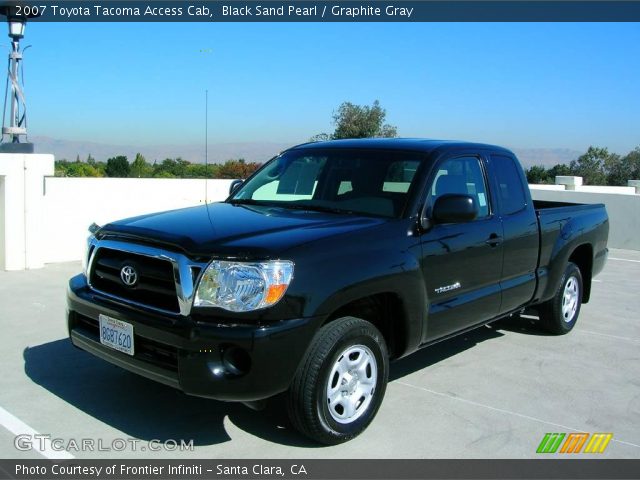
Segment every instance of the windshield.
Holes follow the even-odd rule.
[[[241,187],[228,201],[234,203],[277,205],[281,207],[389,217],[400,217],[407,203],[408,193],[421,159],[420,153],[388,151],[336,150],[292,150],[284,153],[271,161]]]

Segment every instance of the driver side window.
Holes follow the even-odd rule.
[[[484,175],[481,166],[479,158],[475,157],[456,157],[444,161],[439,167],[431,187],[427,200],[427,212],[430,217],[431,213],[434,204],[438,197],[445,194],[463,194],[472,196],[475,200],[479,210],[478,219],[487,217],[489,214],[488,197]]]

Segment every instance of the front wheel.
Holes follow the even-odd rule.
[[[553,298],[540,306],[539,312],[542,323],[545,329],[551,333],[560,335],[565,334],[572,330],[576,323],[579,315],[582,301],[583,289],[583,281],[580,269],[573,263],[569,262],[566,268],[557,291]]]
[[[374,418],[383,399],[388,379],[389,362],[386,344],[382,335],[371,323],[354,317],[344,317],[331,322],[320,329],[312,342],[308,352],[296,373],[288,394],[288,410],[293,425],[305,435],[319,442],[330,445],[344,442],[353,438],[362,432]]]

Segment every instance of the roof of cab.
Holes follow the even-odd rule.
[[[508,152],[509,150],[499,146],[470,142],[450,140],[424,139],[414,138],[365,138],[361,139],[350,139],[313,142],[306,143],[292,147],[291,150],[298,149],[321,149],[344,148],[371,149],[410,150],[427,152],[431,152],[437,149],[475,148],[484,150],[488,149]]]

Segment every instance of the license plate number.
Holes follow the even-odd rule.
[[[134,355],[134,344],[133,325],[129,323],[101,314],[99,316],[99,330],[100,342],[104,345],[129,355]]]

